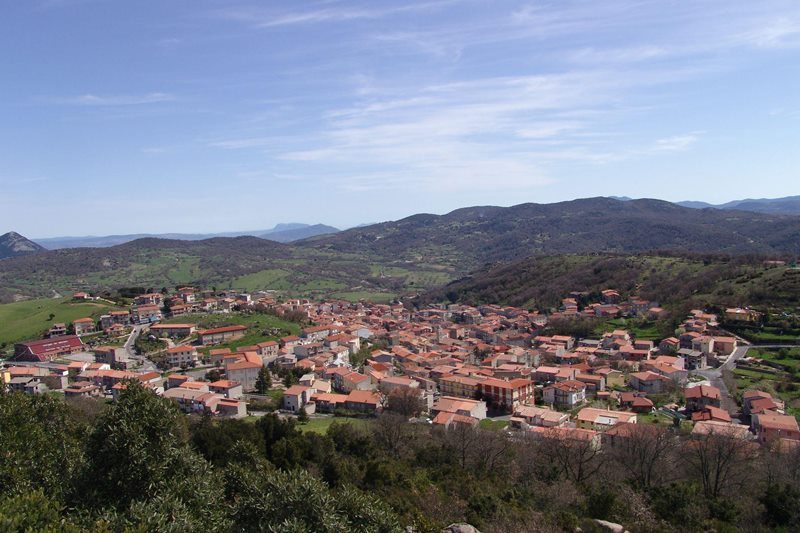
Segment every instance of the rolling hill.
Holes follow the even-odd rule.
[[[693,307],[719,306],[766,305],[782,309],[795,308],[800,300],[800,269],[765,267],[762,258],[751,256],[728,257],[673,254],[651,255],[615,255],[566,255],[529,258],[476,271],[471,275],[424,294],[419,299],[420,303],[446,301],[471,304],[492,303],[545,308],[559,307],[561,299],[568,296],[571,291],[594,293],[594,302],[599,300],[599,291],[614,287],[625,296],[635,294],[679,310],[680,314]]]
[[[339,253],[371,254],[383,258],[419,263],[445,264],[461,271],[468,271],[496,261],[510,261],[528,256],[573,253],[632,253],[656,250],[673,250],[738,254],[751,253],[797,254],[800,250],[800,217],[786,217],[731,210],[693,209],[658,200],[623,200],[608,198],[591,198],[551,204],[522,204],[510,207],[475,207],[460,209],[444,215],[418,214],[398,221],[382,223],[297,242],[299,246]]]
[[[34,242],[15,232],[8,232],[0,237],[0,259],[18,257],[37,253],[46,250],[41,246]]]
[[[660,250],[701,253],[758,254],[790,258],[800,253],[800,217],[779,216],[732,210],[692,209],[657,200],[623,200],[608,198],[592,198],[552,204],[523,204],[511,207],[469,207],[443,215],[420,214],[403,219],[315,237],[287,244],[256,237],[215,238],[202,240],[142,239],[111,247],[63,249],[0,261],[0,302],[83,289],[92,292],[134,285],[157,288],[177,284],[240,288],[248,290],[272,289],[305,296],[331,295],[354,299],[376,293],[384,299],[396,293],[426,290],[492,264],[511,262],[532,256],[575,254],[635,254]]]
[[[677,204],[686,207],[702,209],[704,208],[725,209],[732,209],[778,215],[800,215],[800,196],[790,196],[788,197],[769,199],[749,199],[739,200],[717,205],[696,201],[689,201],[677,202]]]

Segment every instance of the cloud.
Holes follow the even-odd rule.
[[[343,22],[364,19],[370,20],[383,18],[395,15],[438,9],[457,2],[454,0],[442,0],[387,7],[375,8],[370,2],[361,7],[331,7],[319,9],[277,13],[251,9],[229,9],[216,12],[226,18],[249,23],[260,28],[265,28],[334,22]]]
[[[692,145],[698,141],[700,132],[693,132],[685,134],[673,136],[657,140],[654,145],[653,151],[660,152],[674,152],[687,150]]]
[[[131,106],[153,104],[174,101],[176,98],[171,94],[159,92],[153,92],[140,95],[108,95],[102,96],[88,93],[82,95],[66,97],[44,98],[46,102],[58,104],[82,106]]]
[[[784,48],[800,46],[800,19],[789,17],[778,17],[765,22],[761,25],[741,34],[743,40],[761,48]]]

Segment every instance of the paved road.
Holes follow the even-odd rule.
[[[722,379],[722,370],[732,370],[735,366],[735,362],[745,356],[748,350],[752,346],[739,346],[728,358],[724,364],[717,368],[712,368],[696,371],[693,373],[700,375],[709,380],[712,385],[720,390],[722,397],[721,404],[723,408],[733,415],[737,415],[739,411],[737,403],[731,396],[726,385]]]
[[[145,327],[144,325],[135,325],[132,331],[124,345],[130,359],[138,364],[138,369],[144,372],[158,371],[156,365],[144,356],[137,355],[134,347],[134,343]]]

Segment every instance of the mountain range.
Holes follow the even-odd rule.
[[[343,231],[335,234],[298,241],[295,245],[343,253],[368,254],[374,257],[418,263],[443,264],[459,271],[468,271],[487,263],[513,260],[534,255],[547,255],[571,253],[625,253],[658,250],[676,250],[692,252],[783,254],[797,254],[800,250],[800,217],[770,215],[737,210],[693,209],[659,200],[627,200],[599,197],[548,204],[527,203],[509,207],[484,206],[459,209],[444,215],[419,214],[396,221]]]
[[[772,199],[750,199],[738,200],[716,205],[698,201],[687,201],[677,202],[677,204],[685,207],[701,209],[707,208],[722,209],[732,209],[772,214],[796,215],[800,215],[800,196],[791,196],[787,197]]]
[[[147,238],[105,248],[76,248],[45,251],[0,261],[0,299],[21,298],[73,290],[105,290],[134,285],[153,287],[189,283],[251,289],[277,289],[299,294],[360,294],[365,291],[394,292],[418,291],[445,283],[488,266],[535,256],[574,254],[632,254],[662,251],[743,255],[758,254],[789,259],[800,255],[800,217],[724,209],[693,209],[659,200],[625,200],[601,197],[549,204],[526,203],[510,207],[487,206],[463,208],[444,215],[420,214],[398,220],[309,238],[284,244],[256,237],[219,237],[201,240],[182,240]]]
[[[51,250],[67,248],[108,247],[146,238],[154,238],[193,241],[221,237],[255,236],[278,242],[289,242],[314,236],[339,232],[337,228],[321,224],[312,225],[300,223],[281,223],[270,229],[249,231],[197,234],[169,233],[159,234],[136,234],[97,236],[75,236],[44,238],[39,238],[35,241],[45,248]]]

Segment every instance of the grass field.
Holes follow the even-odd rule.
[[[618,329],[624,329],[629,331],[636,339],[657,341],[663,339],[663,335],[659,331],[656,322],[642,321],[638,319],[631,319],[619,318],[605,321],[595,329],[596,334],[600,334]]]
[[[360,427],[367,428],[370,423],[369,419],[330,416],[328,417],[312,418],[305,424],[298,424],[298,428],[304,432],[312,432],[321,434],[325,434],[330,426],[334,423],[345,423]]]
[[[748,357],[753,357],[762,359],[777,363],[793,369],[800,369],[800,347],[791,347],[793,348],[775,349],[765,349],[751,348],[748,352]]]
[[[233,325],[243,325],[249,328],[247,334],[243,337],[230,342],[206,347],[199,351],[206,353],[211,349],[228,348],[235,351],[238,347],[251,345],[269,340],[276,340],[282,336],[300,334],[300,325],[272,315],[257,313],[231,313],[229,314],[207,314],[182,316],[165,320],[161,323],[167,324],[174,323],[190,323],[197,324],[198,329],[207,329]],[[275,330],[276,334],[264,334],[264,331]]]
[[[289,271],[282,269],[268,269],[236,278],[232,284],[233,286],[247,291],[264,290],[288,290],[292,285],[287,279],[290,275]]]
[[[367,291],[354,291],[350,292],[344,292],[332,293],[332,297],[354,302],[361,300],[365,300],[377,303],[385,303],[389,302],[398,296],[394,293],[373,292]]]
[[[508,426],[509,422],[508,420],[494,420],[487,418],[479,421],[479,428],[486,429],[496,431],[502,430]]]
[[[109,304],[98,302],[74,302],[67,298],[39,299],[0,305],[0,344],[10,344],[19,341],[38,337],[55,323],[69,323],[76,319],[86,317],[96,318],[108,311],[118,308]],[[50,320],[50,314],[55,315]]]

